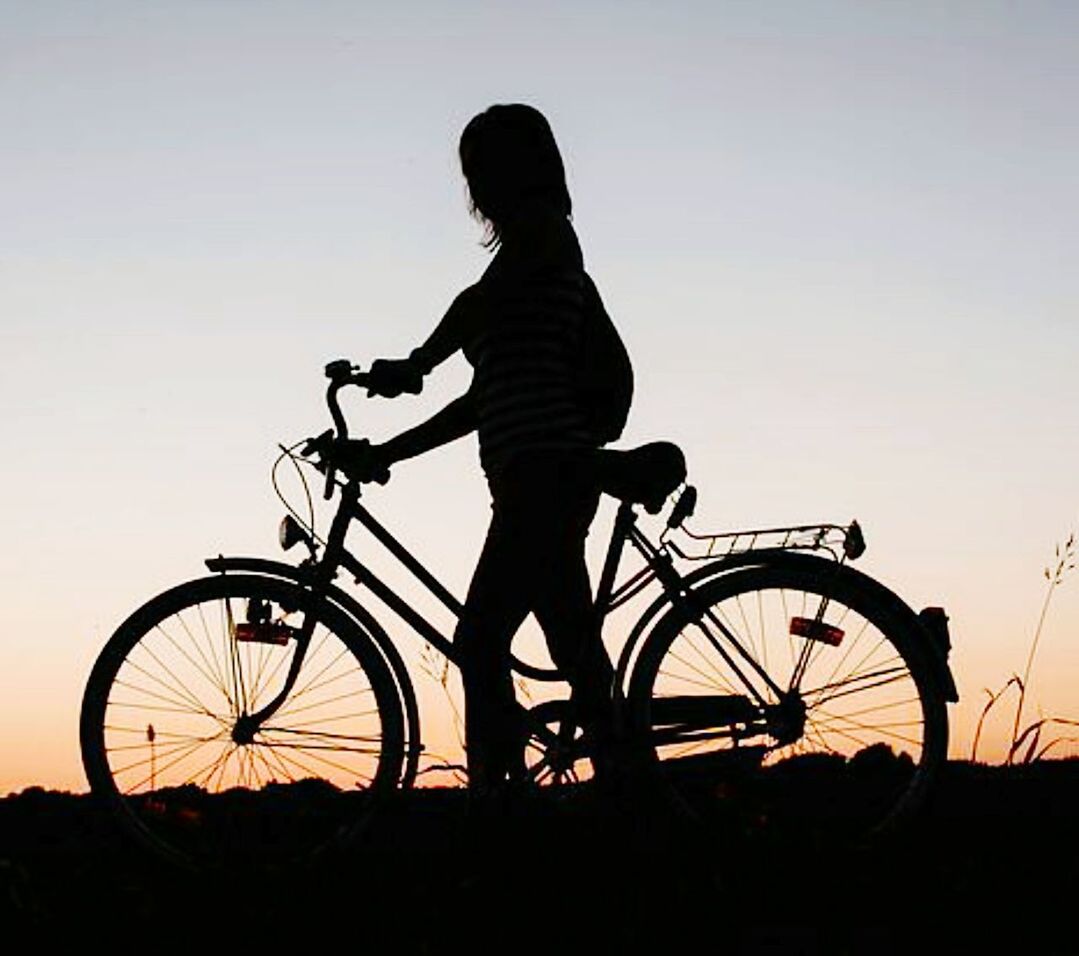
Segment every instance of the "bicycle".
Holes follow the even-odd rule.
[[[343,359],[327,366],[327,402],[335,428],[283,450],[281,457],[317,466],[325,475],[324,498],[340,497],[326,540],[315,534],[313,506],[306,521],[290,508],[279,533],[284,550],[303,544],[307,556],[296,565],[257,557],[215,557],[205,562],[211,574],[168,589],[131,614],[108,640],[88,677],[80,715],[80,748],[89,785],[131,836],[171,862],[189,866],[317,858],[345,845],[371,823],[391,793],[414,786],[424,751],[416,693],[400,652],[370,607],[334,583],[340,569],[452,663],[458,663],[452,642],[345,547],[346,533],[357,522],[451,612],[460,613],[460,602],[361,503],[361,482],[339,477],[328,450],[349,434],[337,393],[366,379],[359,369]],[[947,703],[959,699],[949,668],[947,619],[939,608],[916,613],[888,588],[848,566],[866,547],[858,522],[697,535],[685,528],[697,502],[679,450],[665,442],[631,452],[598,452],[602,489],[620,499],[594,599],[600,621],[656,584],[660,591],[630,628],[617,662],[612,700],[652,779],[680,812],[706,825],[737,801],[750,801],[758,820],[822,824],[860,836],[887,833],[921,806],[947,753]],[[527,707],[527,777],[538,785],[572,785],[587,775],[589,744],[565,699]],[[638,528],[638,506],[655,515],[674,500],[656,541]],[[559,673],[512,657],[516,674],[540,681],[559,680]],[[633,573],[621,571],[627,544],[644,563]]]

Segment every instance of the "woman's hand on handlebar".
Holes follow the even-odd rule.
[[[378,359],[373,362],[365,377],[368,397],[379,396],[387,398],[395,398],[403,393],[418,394],[422,391],[423,381],[423,373],[412,359]]]
[[[329,455],[333,464],[352,478],[364,483],[374,482],[385,484],[390,479],[390,461],[383,451],[383,446],[373,444],[365,439],[334,439]]]

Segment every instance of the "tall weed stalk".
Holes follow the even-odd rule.
[[[1079,722],[1058,718],[1040,718],[1023,728],[1023,712],[1035,658],[1054,594],[1063,583],[1068,572],[1076,569],[1076,536],[1073,530],[1062,544],[1057,544],[1053,550],[1053,562],[1041,571],[1046,581],[1046,594],[1041,603],[1041,608],[1022,675],[1014,674],[995,692],[985,688],[988,698],[974,730],[974,738],[970,750],[971,762],[978,758],[978,745],[982,735],[982,727],[988,714],[1013,686],[1016,692],[1015,713],[1006,763],[1011,765],[1017,761],[1026,764],[1039,760],[1053,748],[1079,738],[1066,736],[1056,737],[1041,745],[1042,729],[1051,726],[1079,726]]]
[[[1022,676],[1014,673],[1003,686],[995,692],[985,689],[988,699],[978,720],[971,750],[971,761],[975,761],[983,724],[989,713],[1012,687],[1017,690],[1017,701],[1006,765],[1018,761],[1026,764],[1042,758],[1051,748],[1079,739],[1074,736],[1059,736],[1042,745],[1042,732],[1048,726],[1079,727],[1079,721],[1056,717],[1040,718],[1022,728],[1022,721],[1031,673],[1052,598],[1069,572],[1075,569],[1076,549],[1076,536],[1073,531],[1063,543],[1058,543],[1054,550],[1054,562],[1042,570],[1047,585]]]

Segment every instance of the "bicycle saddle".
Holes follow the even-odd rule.
[[[687,472],[684,455],[677,445],[670,442],[660,441],[646,444],[634,449],[620,451],[603,449],[597,452],[597,479],[601,491],[621,500],[643,505],[650,514],[655,514],[661,509],[668,496],[685,480]]]

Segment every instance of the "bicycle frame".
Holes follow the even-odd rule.
[[[359,523],[456,618],[462,613],[462,603],[360,502],[361,486],[355,480],[340,485],[341,497],[321,558],[317,558],[317,545],[311,536],[300,530],[312,556],[297,567],[259,559],[218,557],[205,562],[212,571],[246,570],[276,573],[279,568],[293,568],[295,580],[305,584],[315,603],[328,599],[339,568],[346,570],[361,587],[365,588],[450,661],[460,668],[459,652],[452,640],[347,549],[345,541],[353,520]],[[656,603],[679,606],[687,612],[741,680],[747,692],[761,708],[766,698],[736,662],[740,657],[777,698],[784,694],[725,624],[704,608],[695,608],[689,579],[678,572],[665,548],[655,546],[637,526],[635,506],[623,500],[617,512],[593,604],[598,633],[605,617],[658,580],[664,592]],[[240,718],[241,734],[247,736],[273,715],[290,694],[301,669],[316,615],[307,614],[296,633],[297,648],[280,692],[259,711]],[[646,565],[620,583],[615,583],[627,541],[640,554]],[[545,682],[563,678],[557,670],[537,667],[511,656],[513,669],[521,675]],[[730,646],[728,650],[701,621],[706,617]],[[390,662],[399,678],[404,671],[399,656]],[[360,606],[349,601],[352,612]],[[386,643],[379,641],[385,653]]]

